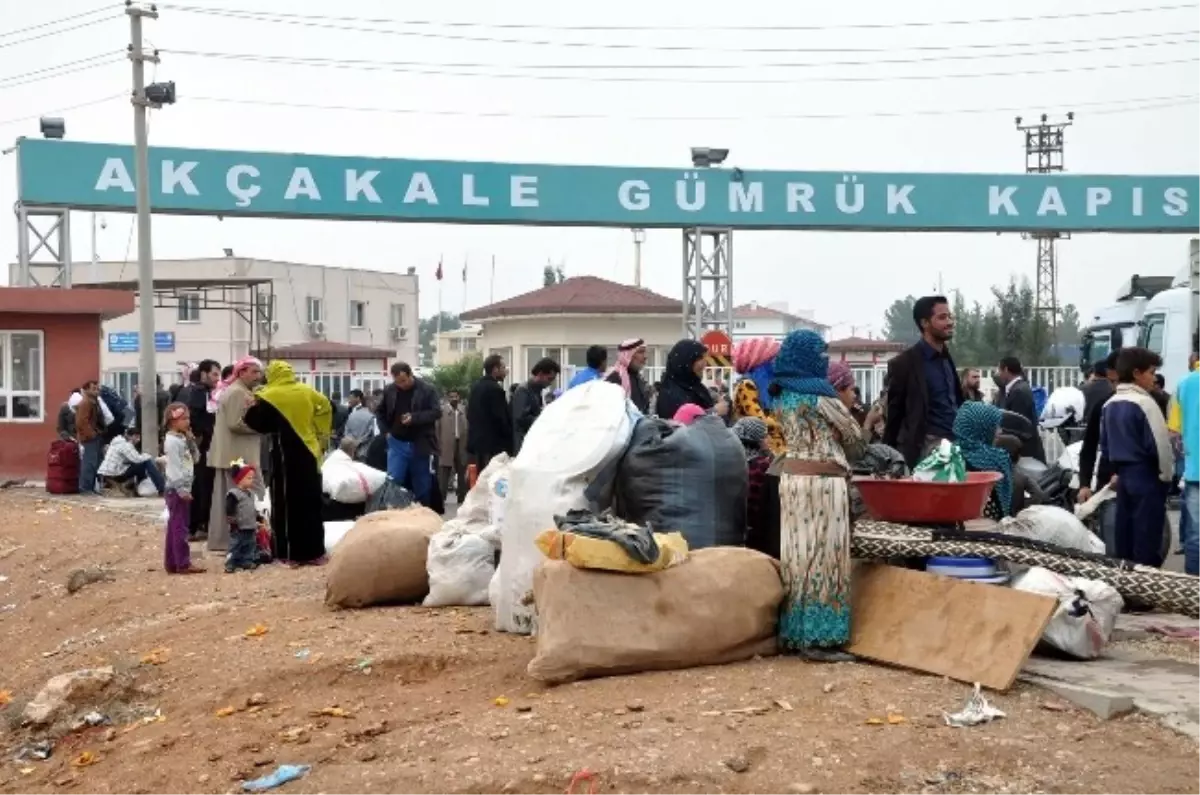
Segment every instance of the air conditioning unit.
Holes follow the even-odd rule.
[[[408,332],[407,327],[399,327],[398,330],[398,339],[403,340],[407,338]]]
[[[308,328],[311,335],[317,337],[322,337],[325,333],[325,325],[323,321],[319,320],[309,321]]]
[[[408,331],[406,327],[391,327],[389,330],[389,335],[392,340],[396,341],[407,339]]]
[[[264,319],[260,321],[260,327],[263,332],[273,334],[278,332],[280,328],[280,323],[276,321]]]

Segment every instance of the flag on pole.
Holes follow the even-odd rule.
[[[443,278],[443,264],[440,258],[435,274],[436,279],[440,282]]]

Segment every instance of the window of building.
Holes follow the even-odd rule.
[[[362,301],[350,301],[349,311],[350,327],[360,329],[366,327],[366,302]]]
[[[178,314],[178,322],[183,323],[196,323],[200,322],[200,317],[201,295],[194,293],[188,293],[179,295]]]
[[[561,357],[562,350],[558,347],[543,347],[526,347],[526,365],[523,371],[519,374],[521,382],[526,380],[531,372],[534,365],[543,358],[549,358],[561,364],[562,360]]]
[[[312,323],[324,320],[323,305],[323,299],[311,296],[306,298],[307,318],[307,322]]]
[[[473,351],[477,350],[477,343],[478,341],[476,337],[461,338],[463,352],[464,351]]]
[[[273,294],[260,294],[257,299],[258,307],[258,319],[260,323],[269,323],[275,319],[275,302],[276,296]]]
[[[574,371],[588,366],[587,361],[587,346],[567,347],[567,366]],[[616,365],[618,352],[616,348],[607,348],[607,365],[610,369]]]
[[[0,331],[0,421],[41,421],[44,415],[43,376],[43,336],[41,331]]]
[[[734,321],[734,329],[746,329],[746,321]]]
[[[390,305],[390,328],[399,328],[404,327],[405,323],[404,304],[394,303]]]
[[[452,337],[450,340],[450,351],[455,352],[460,352],[463,348],[463,339],[456,337]]]

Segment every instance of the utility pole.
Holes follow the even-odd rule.
[[[1064,168],[1064,129],[1073,124],[1074,112],[1067,112],[1065,121],[1050,121],[1047,114],[1042,114],[1036,123],[1023,124],[1022,116],[1016,118],[1016,128],[1025,136],[1026,173],[1046,174],[1063,172]],[[1057,346],[1058,297],[1057,291],[1056,242],[1060,237],[1069,239],[1069,234],[1064,235],[1057,232],[1044,231],[1023,235],[1037,240],[1037,259],[1035,289],[1035,315],[1045,315],[1050,332],[1052,345]]]
[[[142,8],[127,0],[126,11],[131,23],[129,55],[132,65],[135,153],[136,206],[137,214],[139,334],[139,375],[142,423],[141,430],[143,452],[155,456],[159,454],[156,376],[155,302],[151,229],[151,203],[149,175],[147,114],[150,103],[146,96],[145,62],[158,63],[157,53],[146,55],[143,46],[143,18],[158,19],[157,7]]]
[[[633,228],[632,231],[634,246],[634,286],[638,287],[642,287],[642,245],[645,239],[645,229]]]

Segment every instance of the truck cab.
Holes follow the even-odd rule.
[[[1088,325],[1082,330],[1080,349],[1080,367],[1085,375],[1091,371],[1094,365],[1105,360],[1110,353],[1121,348],[1138,344],[1141,322],[1147,307],[1152,299],[1160,293],[1171,288],[1173,277],[1135,275],[1118,290],[1115,303],[1099,310]]]
[[[1141,322],[1138,344],[1153,351],[1163,358],[1163,366],[1160,372],[1164,377],[1166,391],[1173,392],[1181,379],[1186,375],[1189,355],[1200,346],[1200,334],[1197,330],[1197,295],[1193,273],[1185,270],[1176,277],[1172,288],[1156,295],[1146,305]]]

